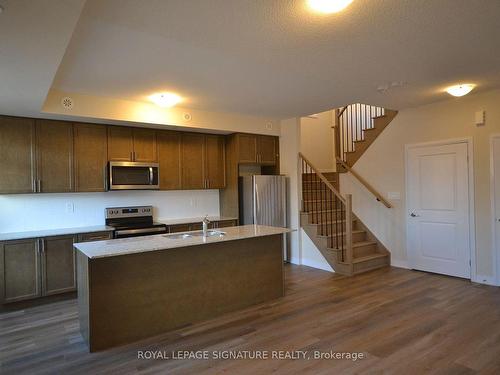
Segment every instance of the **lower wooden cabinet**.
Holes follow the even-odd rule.
[[[42,294],[44,296],[68,292],[76,290],[76,254],[72,247],[75,240],[75,236],[69,236],[47,237],[40,240],[42,244],[41,258]]]
[[[14,302],[34,298],[41,296],[40,254],[39,243],[37,239],[28,239],[26,240],[9,241],[0,244],[0,281],[0,303]]]
[[[76,280],[76,254],[72,244],[77,241],[92,241],[103,240],[112,238],[112,232],[95,232],[76,235],[68,235],[0,242],[0,304],[3,304],[74,291],[77,287]]]

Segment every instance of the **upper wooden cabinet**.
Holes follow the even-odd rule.
[[[107,126],[108,134],[108,159],[114,161],[133,161],[133,135],[132,128],[113,126]]]
[[[161,131],[157,131],[158,155],[158,159],[160,167],[160,190],[176,190],[181,189],[181,132]]]
[[[277,137],[267,136],[257,136],[257,159],[259,164],[268,165],[275,165],[277,161]]]
[[[75,191],[82,192],[97,192],[106,190],[106,184],[105,180],[107,160],[107,133],[106,126],[99,125],[79,124],[74,124],[74,173]]]
[[[192,133],[185,133],[182,135],[181,150],[181,184],[183,189],[220,189],[225,187],[225,141],[223,136],[213,135],[207,135]]]
[[[239,163],[248,163],[266,165],[275,165],[277,161],[278,148],[277,143],[277,137],[269,136],[246,134],[237,134],[238,160]]]
[[[207,186],[206,187],[210,189],[219,189],[224,188],[226,184],[225,179],[225,139],[223,136],[213,135],[205,135],[205,177]]]
[[[73,128],[72,123],[59,121],[43,120],[37,120],[36,124],[37,186],[37,192],[70,192],[74,191],[73,186]]]
[[[155,130],[114,126],[108,126],[108,158],[112,161],[126,161],[149,162],[157,162],[157,143]]]
[[[134,157],[134,161],[141,162],[158,162],[157,153],[157,145],[156,132],[155,130],[134,128],[133,131]]]
[[[182,133],[181,152],[181,185],[183,189],[202,189],[206,188],[205,169],[205,137],[203,134],[191,133]]]
[[[239,163],[257,163],[257,136],[249,134],[237,134],[238,148]]]
[[[0,119],[0,192],[1,194],[18,193],[28,193],[36,191],[35,180],[35,174],[36,170],[35,163],[35,123],[32,119],[9,117],[2,116]]]

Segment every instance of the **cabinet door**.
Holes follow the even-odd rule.
[[[157,132],[158,152],[158,159],[160,167],[160,190],[177,190],[181,188],[181,133],[177,132],[161,131]]]
[[[105,191],[106,187],[105,178],[106,174],[107,154],[107,131],[105,126],[81,124],[74,124],[74,131],[75,177],[75,191],[82,192],[90,192]]]
[[[257,138],[255,135],[245,134],[238,134],[238,155],[240,163],[257,163]]]
[[[41,240],[43,242],[42,251],[42,295],[49,295],[67,292],[76,290],[76,282],[75,251],[73,250],[74,236],[68,236],[48,237]]]
[[[133,161],[133,132],[131,128],[126,127],[112,126],[107,126],[108,134],[108,157],[110,161]]]
[[[15,193],[27,193],[35,191],[34,183],[35,177],[35,135],[34,120],[29,119],[0,116],[0,169],[1,173],[0,182],[0,194]]]
[[[133,133],[134,161],[141,162],[157,162],[157,146],[156,131],[148,129],[133,129]]]
[[[172,224],[174,225],[169,225],[168,228],[169,233],[173,233],[184,232],[190,231],[190,224]]]
[[[69,192],[74,191],[73,186],[73,127],[71,123],[58,121],[42,120],[36,120],[37,160],[37,177],[39,185],[39,192]]]
[[[0,270],[2,274],[0,278],[0,303],[6,303],[35,298],[40,296],[41,292],[39,266],[40,258],[36,239],[29,239],[27,240],[11,241],[0,243]]]
[[[206,148],[206,161],[205,166],[206,174],[205,178],[207,181],[207,188],[214,189],[220,189],[225,187],[225,140],[224,136],[210,135],[205,136],[206,142],[205,146]]]
[[[261,164],[273,165],[276,164],[276,156],[277,152],[276,147],[276,138],[271,136],[259,136],[258,139],[257,146],[258,162]]]
[[[109,231],[110,232],[100,232],[84,233],[79,235],[78,238],[78,242],[89,242],[98,241],[109,240],[113,238],[113,232]]]
[[[205,162],[205,136],[200,134],[194,134],[182,133],[181,156],[181,181],[182,189],[201,189],[205,188],[206,184],[204,168]]]

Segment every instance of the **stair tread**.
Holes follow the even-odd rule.
[[[375,259],[381,258],[388,257],[388,254],[380,253],[372,253],[374,254],[367,255],[360,257],[353,258],[353,263],[359,263]]]
[[[380,116],[375,116],[371,118],[373,119],[382,118],[389,117],[386,115],[378,115]]]
[[[355,247],[360,247],[370,245],[376,245],[377,243],[376,241],[372,241],[368,240],[369,241],[364,241],[354,242],[352,246]]]

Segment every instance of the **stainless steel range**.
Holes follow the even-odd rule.
[[[134,206],[132,207],[120,207],[106,208],[106,225],[114,227],[114,238],[122,238],[167,233],[167,226],[164,224],[153,222],[153,206]]]

